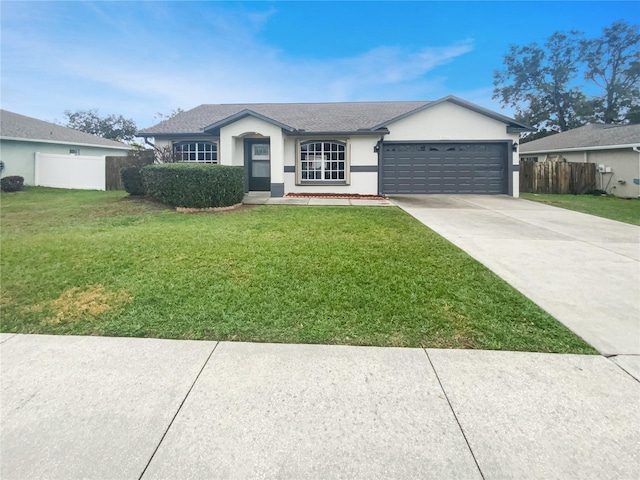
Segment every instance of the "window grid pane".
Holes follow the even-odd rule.
[[[346,178],[345,144],[336,141],[316,142],[311,141],[300,145],[301,172],[301,180],[340,181],[344,181]]]
[[[213,142],[182,142],[174,144],[174,151],[177,162],[196,162],[217,163],[217,144]]]

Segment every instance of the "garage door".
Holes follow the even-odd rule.
[[[381,190],[383,194],[455,193],[478,194],[496,194],[507,193],[508,186],[507,177],[508,142],[494,143],[386,143],[382,144]]]

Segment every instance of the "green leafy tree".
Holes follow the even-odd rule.
[[[638,27],[619,20],[603,30],[603,34],[599,38],[585,39],[577,32],[563,33],[557,32],[550,36],[542,46],[536,43],[524,46],[511,46],[508,54],[504,55],[504,69],[494,72],[494,87],[493,98],[499,99],[503,105],[515,108],[517,118],[539,129],[538,134],[525,134],[527,140],[578,127],[586,123],[637,123],[640,119],[640,39]],[[582,79],[592,83],[602,90],[601,94],[588,97],[578,81]]]
[[[586,65],[584,77],[602,89],[602,94],[594,100],[598,106],[596,119],[606,124],[623,123],[636,117],[633,107],[637,108],[640,103],[640,34],[637,26],[632,26],[625,22],[619,21],[613,23],[610,27],[604,28],[601,38],[582,40],[582,58]],[[631,113],[631,118],[626,114]]]
[[[627,112],[626,115],[626,120],[630,123],[635,124],[640,123],[640,106],[636,105],[630,107]]]
[[[564,33],[556,32],[547,39],[543,46],[534,43],[524,46],[511,46],[509,53],[504,56],[504,70],[494,72],[494,87],[493,98],[499,99],[503,105],[515,108],[519,116],[528,118],[530,123],[535,127],[563,131],[583,125],[589,112],[589,104],[584,94],[573,83],[579,74],[578,63],[581,51],[580,44],[580,34],[576,32]]]
[[[138,129],[135,123],[132,119],[127,119],[120,115],[114,115],[100,116],[97,110],[81,110],[74,112],[68,110],[64,112],[67,127],[113,140],[127,142],[132,141],[136,135]]]

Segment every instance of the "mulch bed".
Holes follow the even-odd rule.
[[[237,209],[243,206],[242,202],[231,206],[221,207],[196,208],[176,207],[176,211],[182,213],[201,213],[222,212],[229,211]]]
[[[385,196],[377,195],[345,194],[335,193],[288,193],[283,197],[296,198],[316,198],[339,199],[368,200],[385,200],[389,199]]]

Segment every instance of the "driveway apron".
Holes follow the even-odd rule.
[[[458,195],[399,195],[391,198],[399,207],[482,263],[544,309],[606,356],[622,356],[616,364],[638,377],[640,373],[640,271],[640,227],[525,200],[504,196]]]

